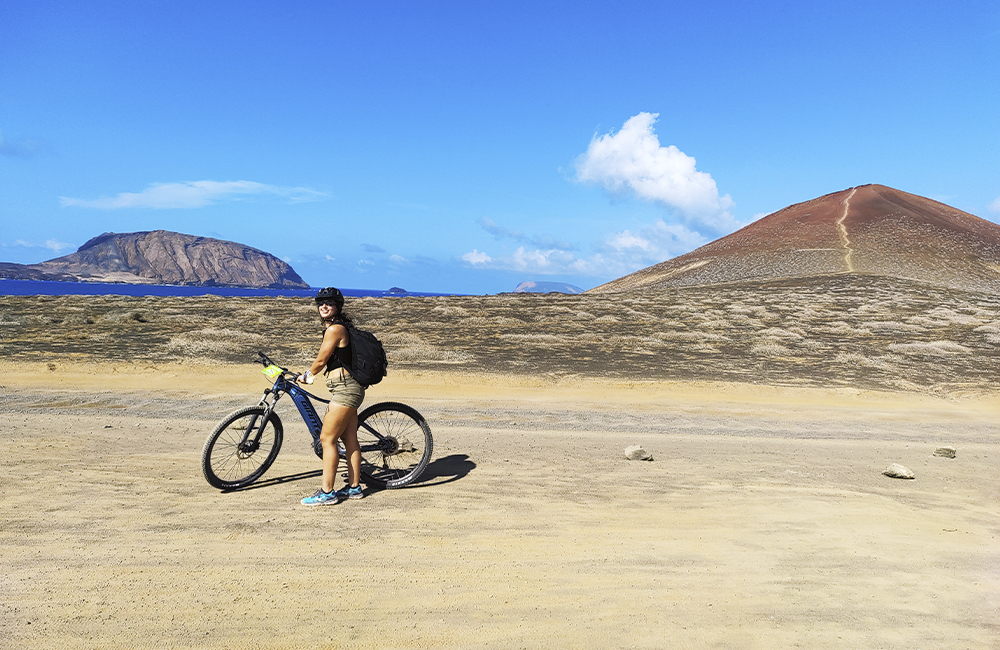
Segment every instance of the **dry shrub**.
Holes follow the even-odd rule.
[[[772,341],[765,341],[753,345],[749,351],[755,356],[776,357],[783,357],[792,356],[792,352],[789,348]]]
[[[629,308],[624,311],[625,315],[629,316],[632,320],[649,321],[655,321],[659,320],[655,315],[640,311],[635,310]]]
[[[872,357],[857,353],[845,352],[839,352],[833,358],[834,363],[843,364],[848,366],[872,368],[886,370],[892,367],[893,362],[898,361],[899,357],[892,355],[887,355]]]
[[[825,326],[817,327],[816,331],[844,337],[861,337],[870,336],[872,332],[865,328],[860,328],[854,327],[843,321],[838,321]]]
[[[880,333],[901,332],[906,332],[923,331],[922,327],[916,325],[903,323],[895,321],[874,321],[866,324],[872,331]]]
[[[465,318],[460,321],[461,326],[474,327],[481,327],[485,326],[509,328],[522,328],[526,326],[525,322],[517,319],[504,316],[492,316],[488,317],[474,316],[473,317]]]
[[[888,349],[894,352],[907,355],[925,355],[946,356],[958,354],[970,354],[972,350],[955,342],[942,340],[943,341],[921,342],[917,342],[898,344],[889,344]]]
[[[431,314],[448,317],[465,317],[469,316],[469,311],[466,309],[458,306],[444,305],[440,305],[435,307],[431,310]]]
[[[567,341],[567,337],[559,335],[530,333],[528,334],[508,334],[501,335],[501,339],[512,341],[530,342],[537,343],[562,343]]]
[[[723,320],[718,319],[714,320],[708,320],[701,322],[697,323],[697,327],[701,328],[712,329],[726,329],[730,327],[730,322],[727,320]]]
[[[968,326],[980,325],[983,321],[978,318],[967,314],[962,314],[950,309],[943,307],[938,307],[927,313],[930,317],[944,321],[950,324]]]
[[[451,363],[460,363],[475,360],[474,355],[458,350],[450,350],[430,344],[414,334],[397,332],[380,335],[380,339],[384,346],[390,363],[422,362]]]
[[[807,307],[798,310],[794,313],[795,318],[802,320],[818,320],[832,317],[836,314],[828,310],[821,310]]]
[[[107,313],[100,319],[102,322],[120,325],[125,325],[137,323],[147,323],[156,319],[153,313],[140,310],[132,310],[124,311],[116,310]]]
[[[751,317],[745,314],[740,313],[738,314],[734,314],[729,317],[730,322],[734,325],[752,327],[759,327],[763,325],[760,320]]]
[[[730,337],[714,332],[690,330],[677,331],[661,332],[654,334],[654,337],[663,341],[713,341],[718,342],[731,341]]]
[[[972,331],[984,334],[987,342],[994,344],[1000,344],[1000,322],[995,321],[985,325],[979,326]]]
[[[797,331],[776,327],[770,327],[759,332],[759,335],[770,338],[779,339],[800,339],[804,338],[804,332],[800,329]]]
[[[387,357],[390,363],[422,362],[445,363],[463,363],[475,360],[475,356],[467,352],[455,350],[449,350],[426,344],[419,344],[404,347],[387,349]]]
[[[170,338],[166,346],[169,350],[186,354],[223,353],[229,353],[253,347],[259,348],[268,345],[268,339],[262,335],[229,329],[207,328],[181,334]]]
[[[407,347],[424,345],[425,343],[421,338],[411,333],[390,333],[379,335],[379,339],[387,350],[394,347]]]
[[[657,337],[649,336],[641,336],[617,334],[607,334],[601,337],[605,345],[610,348],[619,348],[628,349],[634,351],[642,351],[651,348],[659,348],[663,346],[663,341]],[[573,337],[574,342],[577,337]]]
[[[924,327],[925,328],[940,328],[949,325],[949,321],[930,318],[923,316],[914,316],[906,319],[907,323]]]

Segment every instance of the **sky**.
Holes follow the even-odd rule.
[[[585,290],[694,249],[784,207],[854,186],[875,182],[940,201],[992,221],[1000,221],[1000,2],[895,1],[545,2],[344,2],[337,0],[283,2],[3,0],[0,17],[0,261],[34,263],[68,254],[98,234],[162,229],[244,243],[285,259],[312,286],[485,294],[511,291],[522,281],[567,282]]]

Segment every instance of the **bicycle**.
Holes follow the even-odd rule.
[[[302,388],[295,382],[299,375],[273,363],[263,352],[259,352],[256,361],[264,365],[263,373],[275,382],[266,390],[258,405],[239,409],[226,416],[215,428],[206,441],[202,453],[202,468],[205,479],[214,487],[225,490],[246,487],[259,479],[275,461],[283,442],[283,425],[274,407],[285,393],[290,396],[313,438],[313,450],[321,459],[323,453],[320,437],[322,421],[311,401],[330,403]],[[433,443],[430,428],[422,415],[410,406],[394,402],[382,402],[365,408],[358,416],[358,438],[361,450],[361,475],[366,484],[389,488],[399,488],[413,483],[425,469],[432,455]],[[339,458],[346,458],[344,445],[338,441]]]

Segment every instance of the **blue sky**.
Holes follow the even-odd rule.
[[[585,289],[691,250],[777,209],[851,186],[876,182],[939,200],[992,221],[1000,221],[1000,3],[990,2],[824,2],[312,2],[64,2],[5,0],[0,9],[0,261],[32,263],[67,254],[99,233],[163,229],[242,242],[284,258],[313,286],[475,293],[510,291],[522,280],[569,282]]]

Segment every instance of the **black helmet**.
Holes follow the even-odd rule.
[[[318,303],[325,301],[332,301],[340,308],[344,305],[344,296],[339,289],[332,287],[327,287],[320,290],[315,297],[315,301]]]

